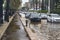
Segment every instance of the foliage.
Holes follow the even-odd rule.
[[[35,4],[39,2],[40,1],[34,0],[31,1],[35,3]]]
[[[55,6],[53,12],[56,13],[60,13],[60,2],[58,2]]]
[[[9,3],[10,9],[18,9],[21,4],[20,0],[10,0],[10,5]],[[4,10],[6,7],[6,2],[7,4],[6,0],[3,1],[5,1],[4,4]]]
[[[38,11],[34,10],[29,10],[30,12],[34,12],[43,13],[47,13],[49,11],[47,10],[36,10]]]
[[[18,7],[19,7],[21,3],[20,4],[20,0],[10,0],[10,8],[13,9],[18,9]]]
[[[28,10],[31,12],[38,12],[35,10]]]

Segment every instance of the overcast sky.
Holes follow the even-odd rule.
[[[30,1],[28,0],[22,0],[22,7],[24,3]]]

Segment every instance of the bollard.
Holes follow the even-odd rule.
[[[26,20],[26,28],[28,25],[28,20]]]

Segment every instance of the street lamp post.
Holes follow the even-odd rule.
[[[49,0],[48,5],[48,14],[50,14],[50,0]]]
[[[3,0],[0,0],[0,24],[4,23],[3,22]]]
[[[39,11],[40,9],[40,0],[39,1]]]
[[[5,21],[9,22],[9,10],[10,12],[9,7],[10,0],[6,0],[7,5],[6,6],[5,18]]]

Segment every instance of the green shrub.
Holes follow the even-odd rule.
[[[36,12],[41,13],[47,13],[49,11],[45,10],[39,10]]]
[[[38,12],[35,10],[28,10],[31,12]]]

